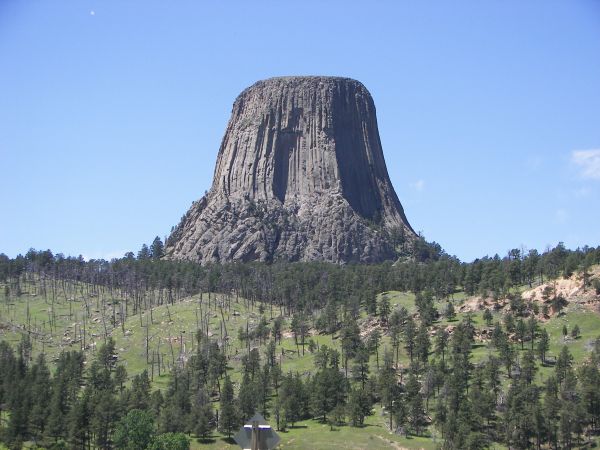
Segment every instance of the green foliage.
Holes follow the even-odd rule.
[[[225,376],[221,393],[220,404],[219,431],[230,437],[239,424],[240,423],[239,416],[234,400],[234,394],[233,385],[229,377]]]
[[[571,331],[571,336],[576,339],[580,336],[580,329],[578,325],[576,324],[575,324]]]
[[[364,423],[365,417],[371,414],[371,400],[367,392],[362,389],[357,389],[350,390],[347,407],[347,414],[353,426],[362,426]]]
[[[597,278],[593,280],[592,284],[594,288],[596,295],[600,295],[600,279],[598,278]]]
[[[491,311],[488,309],[486,309],[483,314],[483,318],[486,323],[487,327],[491,326],[493,319],[493,317]]]
[[[289,425],[293,426],[297,422],[308,417],[310,396],[307,391],[305,386],[300,376],[289,373],[283,377],[279,393],[278,399],[282,420],[280,424],[281,429],[285,429]]]
[[[0,341],[0,402],[4,409],[2,439],[13,447],[32,439],[39,443],[78,448],[189,448],[187,433],[222,446],[215,428],[230,437],[244,418],[258,411],[288,430],[290,439],[335,427],[371,425],[369,433],[409,446],[432,448],[431,434],[441,433],[443,448],[482,448],[498,444],[514,448],[587,446],[586,431],[599,428],[600,341],[594,341],[599,317],[561,299],[551,287],[543,294],[545,303],[561,314],[537,322],[535,303],[525,302],[517,293],[526,284],[566,274],[576,266],[586,268],[593,284],[591,265],[598,261],[595,248],[571,252],[560,246],[543,254],[511,250],[506,258],[486,258],[464,265],[443,254],[419,264],[408,261],[393,265],[340,267],[317,263],[297,264],[201,266],[157,259],[153,249],[112,261],[85,262],[45,252],[29,252],[26,257],[0,259],[0,305],[16,323],[36,322],[14,350]],[[36,333],[81,337],[79,328],[85,317],[89,348],[91,332],[101,344],[96,351],[60,353],[56,347],[45,347],[52,365],[47,368]],[[450,311],[465,299],[464,291],[510,299],[510,314]],[[147,415],[149,441],[135,442],[145,422],[131,419],[136,410]],[[387,445],[388,441],[366,443],[360,440],[366,433],[348,427],[343,430],[369,449]],[[157,335],[162,339],[160,367],[142,349],[154,349]],[[412,436],[412,441],[383,431],[387,427]],[[483,323],[491,324],[498,319],[487,342]],[[380,322],[365,319],[375,305]],[[313,418],[331,426],[325,427],[309,421]],[[202,332],[190,332],[190,325],[200,327]],[[74,342],[73,348],[84,348],[84,342]],[[243,329],[238,342],[235,335],[239,326]],[[155,426],[163,434],[153,438]],[[364,324],[375,327],[366,334]]]
[[[154,428],[154,420],[152,416],[149,412],[135,409],[128,412],[117,424],[114,436],[114,441],[116,449],[129,450],[140,450],[148,448],[153,440],[155,431]]]
[[[207,438],[215,428],[215,417],[209,396],[204,389],[199,389],[194,399],[191,409],[188,421],[189,421],[189,428],[193,433],[202,438]]]
[[[190,446],[189,440],[185,434],[181,433],[163,433],[165,434],[160,434],[155,437],[148,448],[148,450],[189,450]]]
[[[451,301],[446,304],[445,312],[445,316],[448,321],[453,321],[456,315],[454,306]]]
[[[378,311],[380,317],[382,322],[387,325],[389,315],[391,311],[390,306],[390,302],[389,298],[387,294],[383,294],[381,297],[379,304]]]
[[[163,257],[164,255],[164,246],[162,241],[157,235],[150,246],[150,255],[154,260],[159,259]]]

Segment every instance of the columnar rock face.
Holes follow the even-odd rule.
[[[193,204],[167,241],[167,257],[194,260],[202,263],[252,260],[269,261],[280,259],[295,261],[321,260],[338,263],[357,262],[378,262],[396,257],[399,244],[409,245],[415,237],[388,176],[379,137],[374,103],[367,89],[356,80],[334,77],[280,77],[257,82],[238,95],[219,151],[212,187],[204,197]]]

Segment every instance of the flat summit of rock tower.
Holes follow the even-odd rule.
[[[231,116],[218,155],[212,187],[204,197],[194,203],[167,240],[166,257],[202,262],[267,261],[281,259],[293,261],[321,260],[337,263],[360,262],[378,262],[395,258],[400,247],[409,245],[417,237],[409,224],[388,175],[378,131],[375,106],[371,95],[360,82],[348,78],[320,76],[289,76],[259,81],[243,91],[234,102]]]

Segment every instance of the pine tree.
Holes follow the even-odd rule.
[[[190,421],[189,428],[199,437],[205,439],[209,437],[214,427],[214,413],[208,395],[204,389],[200,389],[197,393],[195,397],[189,419]]]
[[[360,384],[363,391],[369,375],[369,354],[368,350],[364,344],[361,343],[356,351],[354,359],[355,363],[352,370],[353,379]]]
[[[575,324],[571,331],[571,336],[575,339],[577,339],[579,337],[580,333],[580,329],[578,325],[576,324]]]
[[[151,255],[151,254],[150,250],[146,244],[143,244],[141,248],[138,252],[137,257],[138,260],[143,260],[150,259]]]
[[[443,362],[445,357],[445,352],[447,348],[449,335],[445,329],[441,328],[437,330],[435,337],[435,354],[442,357]]]
[[[421,324],[417,333],[415,341],[415,351],[418,357],[421,362],[426,363],[428,359],[430,348],[430,342],[429,337],[428,330],[425,324]]]
[[[405,347],[409,354],[411,363],[413,360],[416,333],[417,331],[415,323],[412,317],[408,317],[404,330]]]
[[[526,325],[522,319],[517,320],[516,329],[516,336],[519,341],[521,345],[521,349],[523,350],[524,346],[525,337],[527,333],[527,329]]]
[[[449,321],[453,321],[454,320],[456,316],[455,309],[453,303],[449,301],[446,305],[445,312],[446,319]]]
[[[491,326],[493,319],[492,313],[491,313],[489,309],[485,309],[484,313],[483,314],[483,319],[488,327]]]
[[[48,422],[49,408],[48,401],[50,397],[50,385],[51,387],[50,372],[45,361],[44,355],[40,354],[36,360],[36,362],[32,367],[30,373],[31,384],[30,388],[31,392],[31,409],[29,415],[29,421],[31,430],[37,439],[41,439],[45,431],[47,420]]]
[[[371,401],[367,392],[361,389],[354,389],[350,391],[347,407],[347,413],[353,426],[358,427],[363,425],[365,417],[371,414]]]
[[[343,405],[344,401],[345,389],[344,377],[337,369],[325,367],[318,371],[312,379],[311,398],[311,410],[314,416],[321,418],[322,422],[326,422],[328,414],[338,405]]]
[[[563,346],[562,350],[557,359],[555,370],[557,380],[560,385],[567,376],[569,370],[571,370],[572,363],[573,357],[569,351],[567,346]]]
[[[385,405],[389,416],[389,426],[391,431],[394,428],[392,423],[394,407],[395,403],[400,401],[400,396],[401,390],[396,379],[396,372],[393,365],[393,355],[387,351],[384,355],[384,363],[378,378],[378,390],[382,405]]]
[[[355,319],[348,317],[340,333],[342,350],[344,355],[344,365],[346,374],[347,376],[348,365],[348,361],[354,358],[361,343],[360,334],[360,329]]]
[[[545,364],[546,360],[546,354],[550,347],[549,342],[550,342],[548,332],[543,328],[540,333],[540,335],[537,346],[537,353],[541,360],[542,364]]]
[[[150,254],[151,258],[156,260],[162,258],[164,255],[164,246],[162,241],[157,235],[150,246]]]
[[[389,298],[387,293],[384,293],[381,297],[378,307],[378,312],[380,317],[383,324],[386,325],[388,324],[388,318],[390,314],[391,311]]]
[[[124,388],[124,384],[127,380],[127,372],[124,366],[122,365],[117,365],[117,366],[114,373],[114,383],[119,389],[119,391],[122,395]]]
[[[75,403],[70,411],[68,418],[69,441],[72,447],[76,449],[84,449],[86,446],[89,439],[89,429],[91,414],[88,395],[85,395]]]
[[[535,338],[538,330],[538,325],[537,321],[533,315],[532,315],[527,322],[527,332],[529,335],[529,339],[531,342],[531,350],[533,350],[533,346],[535,342]]]
[[[130,410],[135,409],[144,410],[148,409],[150,402],[150,393],[151,387],[148,375],[147,370],[143,370],[142,373],[135,376],[132,381],[131,387],[128,392],[128,409]]]
[[[381,340],[381,334],[378,329],[374,329],[369,335],[367,343],[367,347],[370,353],[375,353],[376,357],[376,364],[378,370],[379,368],[379,347]]]
[[[229,437],[239,424],[238,413],[234,401],[234,396],[233,385],[228,375],[226,374],[221,391],[219,423],[219,431],[225,434]]]
[[[425,418],[422,395],[420,392],[420,384],[415,375],[411,372],[406,384],[407,398],[411,428],[412,428],[418,436],[420,433],[421,429],[425,422]]]
[[[256,384],[256,391],[258,406],[258,408],[263,417],[268,418],[270,414],[269,413],[269,409],[271,397],[271,387],[270,383],[271,377],[271,370],[268,364],[265,364],[260,372],[258,380]]]
[[[96,446],[102,449],[111,449],[111,438],[117,416],[115,406],[116,399],[114,397],[111,392],[104,391],[95,396],[93,410],[90,422],[90,431],[94,434]]]
[[[257,390],[257,384],[250,379],[249,371],[245,371],[241,384],[238,398],[239,410],[243,419],[245,420],[250,419],[255,414],[258,405]]]
[[[280,406],[284,424],[290,424],[293,426],[297,421],[307,417],[310,406],[310,396],[304,383],[299,374],[294,375],[289,373],[283,377],[279,394]]]

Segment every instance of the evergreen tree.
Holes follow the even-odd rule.
[[[368,350],[364,344],[360,343],[355,355],[355,364],[352,371],[354,380],[361,384],[361,387],[364,391],[369,374],[369,354]]]
[[[526,325],[522,319],[519,319],[516,324],[516,336],[519,341],[521,345],[521,348],[523,351],[525,338],[527,333],[527,329]]]
[[[117,417],[117,412],[115,408],[116,399],[112,393],[108,391],[103,391],[95,396],[92,415],[90,423],[90,429],[95,437],[95,442],[96,446],[102,449],[110,449],[112,445],[111,439]]]
[[[427,362],[430,349],[430,343],[428,331],[427,327],[423,323],[419,328],[416,336],[415,343],[415,351],[417,355],[421,362],[425,363]]]
[[[257,390],[257,385],[251,379],[247,370],[244,374],[241,384],[238,398],[239,408],[241,415],[244,420],[250,419],[255,414],[258,405]]]
[[[283,429],[289,424],[292,426],[299,420],[305,417],[309,407],[309,398],[305,391],[305,387],[299,375],[288,374],[284,376],[282,381],[279,395],[279,399],[283,420]]]
[[[374,329],[369,335],[367,343],[367,347],[370,354],[375,353],[376,357],[376,364],[378,370],[379,368],[379,347],[381,340],[381,334],[378,329]]]
[[[327,422],[327,416],[339,405],[344,405],[345,389],[345,384],[344,376],[340,373],[338,369],[331,367],[323,367],[321,370],[317,371],[312,379],[311,398],[311,410],[314,416],[320,418],[323,422]]]
[[[381,322],[385,325],[389,324],[388,323],[388,319],[391,311],[389,298],[387,293],[384,293],[381,297],[378,307],[378,312],[381,319]]]
[[[555,368],[556,378],[559,384],[562,384],[572,367],[572,362],[573,358],[569,351],[567,346],[563,346],[558,358],[556,364]]]
[[[409,354],[411,362],[413,361],[413,357],[415,344],[415,340],[417,331],[415,323],[411,316],[409,317],[406,322],[404,330],[404,334],[405,346],[406,349]]]
[[[411,427],[417,435],[420,435],[421,430],[425,423],[425,415],[423,405],[423,399],[420,390],[420,384],[415,375],[411,372],[407,381],[406,387],[407,395],[407,400]]]
[[[354,389],[350,391],[347,407],[347,413],[353,426],[358,427],[363,425],[365,417],[371,414],[371,401],[367,392],[362,389]]]
[[[395,403],[400,401],[401,390],[396,379],[396,372],[393,365],[393,355],[387,351],[384,355],[384,363],[378,378],[378,387],[382,405],[384,405],[389,415],[389,426],[391,431],[393,428],[392,421],[394,416],[393,412]]]
[[[128,409],[130,410],[134,409],[145,410],[149,408],[150,402],[150,393],[151,387],[148,375],[147,370],[143,370],[141,374],[135,376],[132,381],[131,387],[128,392]]]
[[[48,401],[51,395],[50,388],[51,384],[50,373],[45,361],[44,355],[40,354],[37,358],[35,363],[32,367],[28,378],[30,379],[28,388],[31,392],[31,408],[29,414],[29,419],[30,429],[36,440],[42,439],[44,434],[49,413],[49,408]]]
[[[229,437],[239,424],[238,413],[235,405],[234,398],[233,384],[228,376],[226,374],[221,392],[219,422],[219,431],[225,434]]]
[[[483,314],[483,319],[488,327],[491,326],[493,319],[493,317],[491,312],[489,309],[485,309],[484,313]]]
[[[340,333],[341,335],[341,344],[344,357],[344,365],[346,374],[347,376],[348,365],[348,361],[354,358],[361,343],[360,334],[360,329],[355,319],[348,317]]]
[[[200,389],[196,394],[190,415],[190,423],[189,427],[199,438],[208,438],[215,426],[214,423],[214,415],[210,400],[205,390]]]
[[[435,337],[435,354],[441,357],[443,362],[445,357],[445,352],[447,348],[448,344],[448,340],[449,336],[447,331],[441,328],[437,330]]]
[[[540,335],[537,346],[537,353],[541,360],[542,364],[545,364],[546,360],[545,358],[548,350],[550,349],[549,342],[550,342],[548,333],[545,329],[541,329]]]
[[[151,258],[151,254],[150,250],[146,244],[143,244],[141,248],[138,252],[137,257],[138,260],[144,260],[149,259]]]
[[[89,397],[84,396],[76,402],[71,409],[67,420],[69,433],[69,443],[71,444],[72,448],[84,450],[87,445],[89,437],[89,430],[91,411],[90,413],[91,406],[89,403]]]
[[[446,318],[449,322],[454,320],[456,316],[455,309],[453,303],[449,301],[446,305],[445,314]]]
[[[577,339],[579,337],[580,333],[580,329],[578,325],[576,324],[575,324],[571,331],[571,336],[575,339]]]
[[[156,260],[162,258],[164,255],[164,246],[162,241],[157,235],[150,246],[150,254],[151,258]]]

